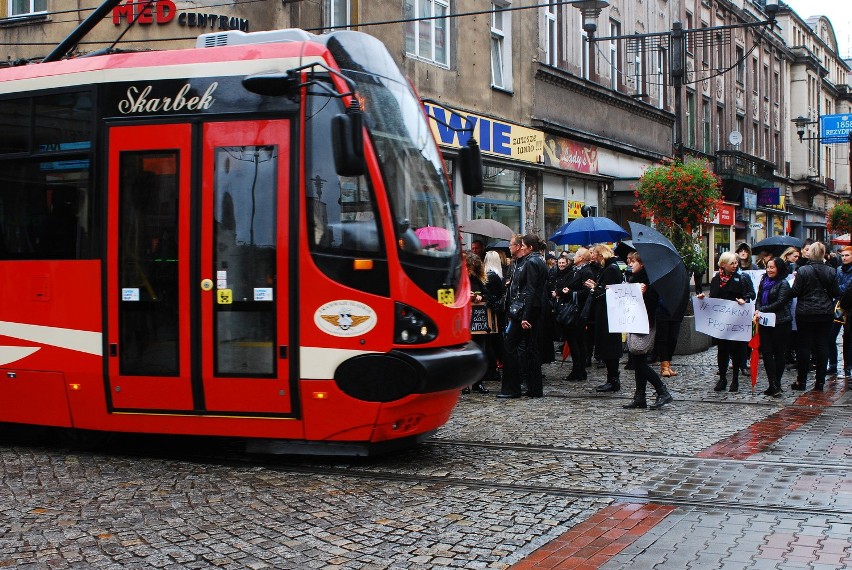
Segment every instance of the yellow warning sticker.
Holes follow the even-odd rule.
[[[217,304],[232,304],[233,302],[232,289],[217,289]]]

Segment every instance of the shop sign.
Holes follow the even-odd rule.
[[[598,173],[598,154],[596,146],[585,145],[560,137],[547,135],[545,139],[544,160],[545,165],[572,171],[593,174]]]
[[[465,116],[432,105],[424,105],[433,132],[440,144],[452,148],[459,148],[466,146],[471,134],[478,140],[481,151],[485,154],[535,163],[539,163],[544,147],[544,132],[470,113]],[[461,129],[471,129],[462,133]]]
[[[759,222],[753,222],[748,225],[749,229],[760,230],[764,228],[764,224]]]
[[[774,187],[776,188],[765,188],[757,190],[757,204],[760,206],[767,206],[780,205],[780,188]]]
[[[757,210],[757,194],[755,191],[748,189],[743,189],[743,208],[749,210]]]
[[[780,202],[776,205],[769,205],[761,206],[761,208],[766,209],[777,210],[782,211],[786,211],[786,195],[780,195],[778,201]]]
[[[582,217],[582,208],[585,202],[568,200],[566,203],[567,207],[567,215],[566,217],[570,219]]]
[[[723,204],[717,211],[716,216],[708,223],[719,225],[732,226],[735,222],[735,211],[733,205]]]
[[[246,19],[217,14],[185,11],[178,11],[173,0],[159,0],[149,3],[143,3],[136,0],[127,0],[124,4],[120,4],[113,9],[112,14],[113,24],[119,26],[124,20],[129,24],[133,22],[142,25],[162,25],[170,23],[176,19],[179,26],[223,31],[232,30],[249,31],[249,21]]]

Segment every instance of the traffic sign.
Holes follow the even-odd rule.
[[[820,117],[820,142],[823,144],[829,144],[848,143],[850,132],[852,132],[852,114],[836,114],[832,115],[824,115]]]

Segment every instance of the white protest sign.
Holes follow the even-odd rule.
[[[647,334],[649,330],[649,322],[641,290],[641,283],[610,285],[606,287],[606,296],[608,323],[608,329],[610,333],[625,332]]]
[[[772,327],[776,326],[776,313],[765,313],[761,312],[758,317],[757,323],[761,326]]]
[[[741,305],[734,301],[706,297],[702,299],[693,296],[693,305],[695,317],[695,329],[712,337],[728,340],[747,341],[751,340],[752,334],[752,321],[754,313],[754,303],[748,303]]]
[[[765,273],[765,269],[761,269],[757,270],[743,270],[742,272],[750,277],[754,289],[755,295],[757,291],[762,278]]]

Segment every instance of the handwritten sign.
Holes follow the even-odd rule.
[[[641,290],[641,283],[611,285],[606,288],[606,296],[608,323],[608,332],[625,332],[647,334],[649,330],[649,322]]]
[[[695,329],[712,337],[726,340],[747,341],[751,340],[752,334],[752,321],[754,313],[754,303],[748,303],[741,305],[734,301],[706,297],[702,299],[693,296],[693,305],[695,317]]]
[[[758,317],[757,321],[760,326],[772,327],[776,327],[776,317],[775,313],[765,313],[761,312]]]
[[[497,331],[497,327],[494,316],[489,308],[483,303],[472,303],[472,311],[470,328],[471,334],[489,334]]]

